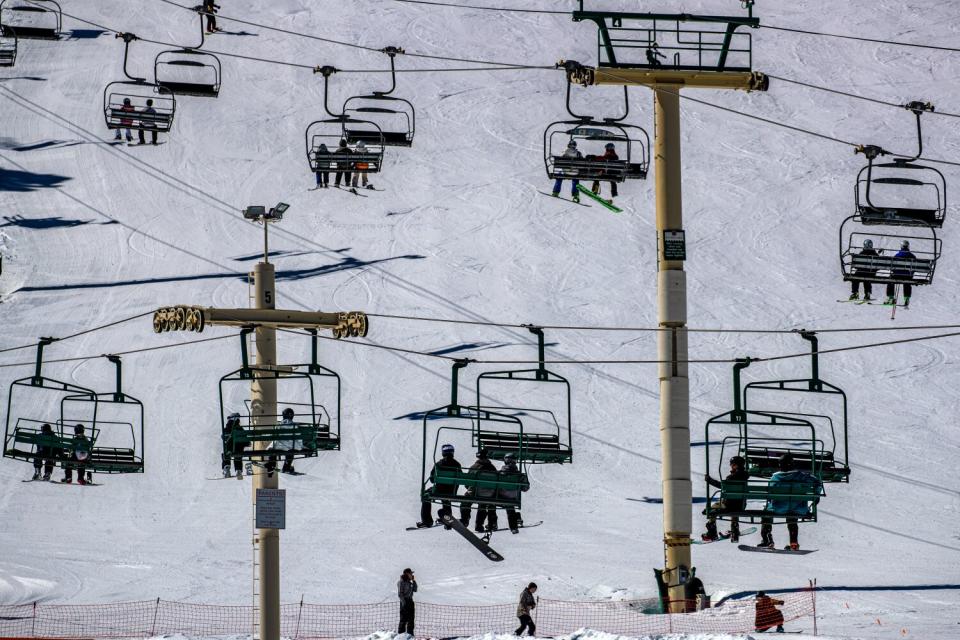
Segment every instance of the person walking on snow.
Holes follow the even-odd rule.
[[[220,5],[215,4],[213,0],[203,0],[202,11],[206,18],[206,33],[211,34],[221,30],[216,25],[216,14],[220,7]]]
[[[561,157],[576,160],[582,160],[583,156],[578,150],[576,141],[571,139],[568,143],[567,147]],[[579,203],[579,192],[577,188],[580,179],[574,178],[570,178],[571,182],[571,194],[573,201]],[[562,187],[563,178],[556,178],[551,195],[558,197]]]
[[[43,470],[42,480],[49,481],[54,467],[55,459],[58,455],[56,444],[56,437],[50,424],[46,423],[41,426],[42,444],[38,444],[36,448],[36,456],[33,461],[34,471],[32,480],[41,480],[41,466]]]
[[[742,456],[737,455],[730,458],[730,473],[723,479],[728,483],[727,488],[736,491],[745,489],[749,474],[746,469],[745,461]],[[741,498],[728,498],[711,504],[710,512],[734,512],[743,511],[746,502]],[[706,532],[701,535],[703,541],[716,541],[719,537],[716,524],[716,517],[712,514],[708,519],[706,525]],[[731,523],[730,540],[735,543],[739,541],[739,519],[733,516]],[[709,485],[718,488],[723,485],[706,473],[705,477]]]
[[[810,507],[807,496],[800,495],[796,497],[778,497],[769,499],[765,507],[765,511],[777,515],[787,515],[786,519],[790,542],[784,549],[799,550],[797,518],[788,516],[808,515]],[[769,486],[774,494],[778,487],[788,488],[798,484],[806,488],[818,490],[822,483],[816,476],[801,470],[794,470],[794,460],[792,454],[786,453],[779,458],[779,471],[774,473],[769,480]],[[762,541],[757,546],[763,548],[775,548],[772,536],[772,517],[764,516],[761,520],[761,531]],[[819,497],[814,497],[813,502],[819,502]]]
[[[863,243],[863,247],[858,255],[870,257],[871,256],[875,257],[879,255],[877,251],[874,247],[872,239],[865,239]],[[861,282],[858,280],[851,280],[851,287],[852,291],[849,300],[859,300],[859,289]],[[868,301],[872,299],[872,282],[863,280],[864,300]],[[876,269],[861,269],[854,269],[854,273],[859,276],[874,276],[876,273]]]
[[[511,475],[523,481],[519,488],[502,488],[498,490],[498,497],[507,500],[514,501],[518,499],[520,491],[527,491],[529,488],[529,482],[522,476],[517,464],[517,453],[510,452],[504,455],[504,464],[500,471],[501,480]],[[519,512],[511,506],[505,509],[507,515],[508,525],[513,534],[518,534],[522,523]]]
[[[783,629],[784,617],[782,612],[776,608],[776,605],[783,605],[785,601],[772,598],[766,595],[764,591],[758,591],[755,604],[755,627],[757,632],[764,632],[772,628],[776,627],[776,632],[783,633]]]
[[[367,171],[369,168],[369,162],[365,160],[360,160],[354,163],[355,170],[353,174],[351,184],[353,188],[358,187],[358,177],[364,188],[373,189],[372,184],[368,184]],[[354,153],[363,155],[369,152],[364,141],[360,139],[357,143]]]
[[[529,636],[535,636],[536,626],[531,617],[531,611],[537,606],[537,602],[534,596],[538,588],[536,584],[531,582],[521,593],[517,611],[517,616],[520,622],[520,627],[515,631],[514,635],[521,636],[526,628]]]
[[[415,607],[413,595],[418,589],[413,569],[405,568],[397,584],[398,595],[400,602],[400,618],[398,630],[398,634],[406,633],[412,636],[414,632],[415,614]]]
[[[900,250],[895,254],[894,258],[899,258],[915,260],[916,256],[910,251],[910,245],[908,240],[903,240],[900,246]],[[886,299],[884,304],[896,304],[896,292],[894,283],[888,283],[886,287]],[[891,271],[892,277],[912,279],[914,272],[910,269],[896,268]],[[904,307],[909,306],[912,290],[912,285],[908,283],[903,284],[904,303]]]
[[[495,506],[482,503],[478,503],[474,532],[480,533],[490,532],[496,529],[498,524],[497,515]],[[469,468],[469,472],[497,472],[496,466],[489,460],[487,450],[481,449],[476,453],[477,461]],[[494,498],[496,494],[496,489],[468,487],[465,493],[465,497],[472,497],[488,499]],[[470,511],[473,503],[463,500],[460,507],[460,521],[465,526],[469,526]]]
[[[613,142],[608,142],[605,146],[605,154],[595,159],[600,162],[610,162],[619,161],[619,158],[615,150],[615,146]],[[607,203],[613,204],[613,198],[618,197],[618,190],[616,180],[609,180],[611,187],[611,197]],[[594,180],[591,191],[595,194],[600,195],[600,180]]]
[[[429,477],[435,482],[435,494],[443,495],[456,496],[458,485],[450,484],[436,483],[436,477],[438,469],[446,469],[458,472],[462,471],[462,466],[454,457],[455,449],[452,444],[444,444],[441,448],[441,459],[436,462]],[[421,528],[433,526],[434,522],[430,500],[423,500],[421,504],[421,519],[416,526]],[[437,517],[441,519],[444,514],[453,516],[451,501],[443,500]]]
[[[133,123],[133,119],[129,117],[120,117],[120,123],[121,127],[116,129],[115,140],[121,140],[121,131],[125,126],[126,130],[126,142],[132,142],[133,138],[131,127]],[[130,98],[124,98],[120,111],[127,113],[134,113],[135,109],[132,104]]]

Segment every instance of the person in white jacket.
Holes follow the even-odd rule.
[[[577,148],[577,144],[574,140],[570,140],[562,156],[563,158],[582,159],[583,156]],[[571,178],[571,194],[574,202],[579,202],[579,193],[577,187],[580,181],[575,178]],[[559,196],[562,186],[563,178],[556,178],[552,192],[552,196]]]

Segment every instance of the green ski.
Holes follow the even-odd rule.
[[[622,213],[622,209],[614,205],[580,184],[577,184],[577,190],[589,197],[601,205],[615,213]]]

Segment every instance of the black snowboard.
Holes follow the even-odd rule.
[[[535,522],[529,523],[530,524],[525,523],[519,527],[520,529],[537,527],[543,524],[543,520]],[[492,530],[494,531],[491,532],[509,531],[509,527],[503,527]]]
[[[738,549],[742,551],[746,551],[777,554],[806,555],[818,551],[815,549],[802,549],[796,550],[758,547],[747,545],[739,545]]]
[[[490,560],[497,562],[505,560],[498,552],[494,550],[485,542],[479,538],[457,519],[450,515],[445,514],[442,518],[443,523],[451,527],[459,533]]]

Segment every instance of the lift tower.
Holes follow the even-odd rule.
[[[679,99],[683,87],[766,91],[769,83],[767,76],[752,70],[752,35],[741,27],[758,28],[760,19],[753,17],[753,0],[741,0],[747,16],[723,16],[585,11],[580,0],[580,9],[572,13],[573,20],[594,22],[598,28],[598,67],[588,67],[573,61],[561,61],[570,82],[585,85],[647,86],[654,91],[655,122],[654,159],[658,269],[658,348],[660,399],[660,420],[665,561],[664,579],[669,589],[669,611],[678,612],[685,610],[684,583],[691,565],[692,495],[690,464],[688,350],[686,330],[686,281],[682,262],[686,259],[682,213]]]
[[[277,328],[298,329],[331,329],[334,337],[362,337],[367,335],[367,316],[361,312],[331,313],[284,310],[276,310],[275,269],[268,259],[268,224],[278,222],[289,206],[281,203],[269,210],[261,206],[247,207],[243,217],[264,225],[264,257],[253,269],[255,297],[253,309],[226,309],[180,306],[160,308],[153,314],[154,329],[157,333],[177,330],[201,332],[207,326],[255,327],[256,353],[256,373],[251,380],[251,419],[253,429],[275,426],[277,411],[277,378],[267,374],[276,367],[276,332]],[[258,584],[259,640],[280,640],[280,566],[279,529],[258,529],[255,534],[258,551]],[[253,498],[256,502],[257,489],[278,489],[279,473],[253,475]],[[268,442],[258,441],[253,446],[266,449]]]

